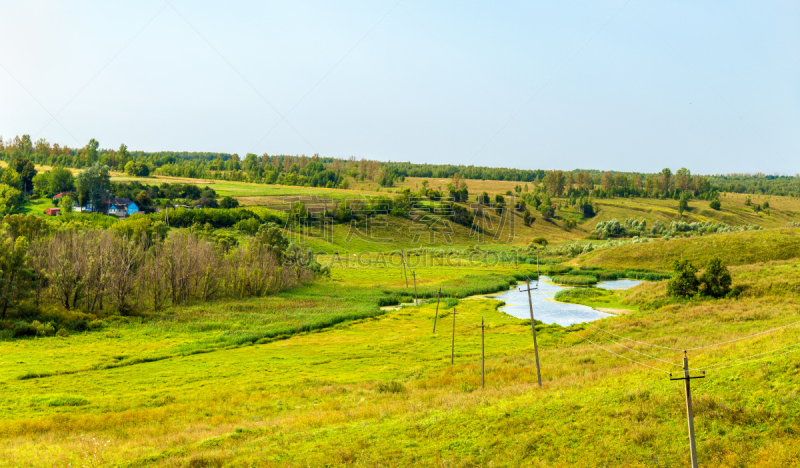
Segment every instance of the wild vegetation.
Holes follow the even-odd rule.
[[[800,241],[792,223],[800,209],[797,192],[795,177],[749,176],[698,176],[686,170],[644,174],[591,171],[530,171],[348,160],[299,156],[157,153],[101,149],[96,141],[79,150],[21,138],[0,148],[7,165],[0,176],[0,195],[8,195],[0,229],[0,356],[0,466],[536,466],[685,466],[686,426],[681,383],[669,380],[688,348],[691,368],[708,371],[704,380],[692,380],[700,461],[703,466],[792,466],[798,458],[798,363],[796,358]],[[538,273],[566,286],[555,300],[602,309],[615,316],[567,327],[535,321],[544,387],[537,386],[529,321],[506,315],[492,295],[536,277]],[[102,203],[112,197],[133,199],[142,212],[122,219],[97,213],[77,213],[67,207]],[[625,292],[591,286],[616,279],[641,279],[645,282]],[[485,338],[485,389],[481,385],[481,333]],[[317,219],[327,219],[325,236],[314,232]],[[502,223],[515,226],[497,236],[491,227]],[[43,211],[59,204],[60,216],[45,217]],[[426,219],[437,212],[447,224]]]

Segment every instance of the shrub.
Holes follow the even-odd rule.
[[[692,263],[687,260],[675,261],[672,265],[676,275],[667,283],[667,292],[669,296],[676,297],[690,297],[697,294],[699,287],[699,281],[696,275],[697,269]]]
[[[524,214],[523,215],[523,222],[525,226],[530,226],[535,222],[536,218],[535,216],[532,216],[529,210],[525,210]]]
[[[23,321],[15,323],[13,330],[13,337],[33,336],[37,336],[37,328],[33,325]]]
[[[219,203],[219,206],[224,209],[230,209],[235,208],[239,206],[239,204],[238,200],[229,196],[225,196]]]
[[[533,239],[532,243],[538,244],[544,246],[548,245],[548,241],[543,237],[537,237]]]
[[[377,386],[377,391],[380,393],[402,393],[406,392],[406,387],[402,383],[395,381],[388,382],[379,382]]]
[[[47,406],[55,407],[66,406],[83,406],[89,404],[89,402],[86,398],[71,396],[63,396],[50,399],[47,403]]]
[[[596,273],[599,280],[615,280],[626,277],[625,272],[617,271],[600,271]]]
[[[721,208],[721,203],[719,199],[715,199],[711,201],[709,207],[715,210],[720,210]]]
[[[548,276],[556,275],[561,274],[565,274],[571,271],[573,269],[569,266],[557,265],[549,265],[542,268],[542,274]]]
[[[719,258],[712,258],[708,263],[704,272],[700,279],[700,283],[699,290],[701,294],[717,298],[725,296],[730,292],[732,279],[729,271]]]
[[[60,328],[56,334],[57,336],[62,337],[68,337],[69,335],[69,334],[66,329],[62,327],[63,328]]]

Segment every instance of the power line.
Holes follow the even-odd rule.
[[[515,113],[510,116],[510,117],[464,164],[465,165],[477,156],[483,149],[487,145],[510,123],[512,119],[524,109],[550,82],[584,49],[584,47],[588,44],[605,28],[630,1],[631,0],[626,0],[625,2],[587,41],[583,43],[579,49],[535,92]]]
[[[723,342],[708,345],[692,348],[687,348],[687,350],[697,350],[720,345],[727,344],[762,335],[777,330],[789,327],[800,323],[800,321],[796,321],[782,326],[767,330],[751,335]]]
[[[623,345],[609,338],[609,342],[610,341],[622,347],[635,352],[642,355],[650,358],[656,360],[672,365],[679,367],[681,367],[679,364],[664,360]],[[580,319],[577,317],[559,303],[554,301],[556,305],[575,319],[578,320]],[[606,333],[608,333],[598,327],[595,327],[585,322],[584,323]]]
[[[800,342],[788,346],[769,351],[740,358],[733,359],[712,365],[708,367],[693,368],[690,370],[719,370],[748,363],[761,361],[770,358],[792,353],[800,350],[800,347],[774,356],[768,356],[764,358],[750,361],[742,362],[728,366],[718,367],[729,362],[734,362],[776,352],[785,349],[793,348],[800,345]],[[742,340],[744,339],[761,335],[799,323],[800,321],[785,325],[761,332],[756,334],[725,342],[693,348],[689,348],[683,351],[685,351],[701,349]],[[608,340],[630,350],[656,360],[681,367],[674,363],[667,361],[658,358],[625,346],[610,339]],[[575,319],[579,319],[567,309],[562,306],[559,302],[555,301],[554,302],[557,306]],[[590,324],[584,322],[584,324],[606,333],[612,334]],[[625,358],[635,362],[639,363],[629,358]],[[583,338],[579,333],[579,337]],[[671,350],[675,348],[667,348]]]
[[[800,351],[800,348],[798,348],[793,350],[782,353],[778,355],[765,357],[765,358],[753,360],[727,366],[714,369],[715,370],[719,370],[746,364],[754,362],[757,362],[791,353],[798,351]]]
[[[576,332],[576,335],[584,340],[589,342],[611,354],[621,357],[628,360],[632,362],[657,371],[669,374],[668,371],[651,366],[635,360],[621,354],[615,352],[604,347],[588,338],[583,336]],[[653,356],[646,355],[647,356],[660,361],[665,362],[660,359],[652,357]],[[572,318],[578,319],[568,311],[566,312],[574,317]],[[537,307],[541,311],[541,306],[537,303]],[[561,307],[559,303],[555,302],[557,306]],[[632,349],[627,347],[626,347],[626,349]],[[644,355],[644,353],[638,352]],[[669,363],[675,365],[677,364],[671,363]],[[567,310],[562,308],[562,310]]]
[[[633,342],[638,344],[670,350],[677,351],[684,351],[684,348],[675,348],[658,345],[639,341],[619,335],[613,333],[601,328],[588,323],[589,322],[582,322],[586,325],[601,331],[607,334],[615,337]],[[574,318],[579,320],[579,318],[570,313],[567,309],[563,309]],[[560,307],[560,303],[554,299],[555,304]],[[538,294],[544,294],[543,292]]]
[[[644,345],[676,351],[692,351],[731,343],[755,337],[795,325],[800,324],[800,321],[796,321],[791,323],[763,331],[750,335],[722,342],[695,347],[683,348],[675,348],[639,341],[619,335],[613,333],[599,327],[586,323],[586,325],[618,338]],[[554,300],[554,303],[559,304],[559,302]],[[578,319],[578,318],[571,314],[573,318]]]
[[[576,332],[577,335],[583,339],[606,351],[619,357],[621,357],[635,363],[664,373],[669,374],[669,372],[643,363],[635,360],[628,357],[612,351],[596,343],[588,338],[582,336]]]
[[[795,347],[800,346],[800,342],[791,345],[757,354],[752,355],[721,362],[708,367],[704,367],[701,369],[708,370],[718,370],[743,364],[745,363],[739,363],[728,366],[723,366],[723,364],[749,359],[753,357],[774,353],[778,351]],[[800,350],[799,348],[789,351],[773,356],[767,356],[769,357],[747,362],[755,362],[760,360],[767,359],[773,357],[791,353]]]

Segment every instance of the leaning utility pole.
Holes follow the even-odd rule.
[[[414,288],[415,294],[414,299],[415,303],[414,304],[415,306],[418,305],[418,300],[416,282],[415,273],[416,272],[412,271],[412,276],[414,284]]]
[[[405,250],[401,249],[401,258],[402,262],[401,267],[401,273],[405,275],[406,288],[408,288],[408,284],[406,268],[407,264],[406,263],[404,251]]]
[[[691,379],[704,378],[706,375],[700,376],[690,377],[689,374],[688,358],[686,355],[686,351],[684,351],[683,368],[684,377],[678,378],[671,378],[672,374],[670,372],[670,380],[685,380],[685,390],[687,409],[688,428],[690,445],[690,449],[692,468],[698,468],[697,456],[694,431],[693,414],[691,395],[690,382]],[[706,374],[704,370],[702,374]]]
[[[452,329],[451,350],[451,366],[454,362],[454,345],[455,329],[456,309],[454,306],[453,311],[453,322]]]
[[[482,316],[481,333],[482,355],[482,388],[485,388],[485,352],[484,329],[484,320]]]
[[[539,388],[543,387],[542,386],[539,360],[538,353],[538,348],[535,327],[535,323],[532,305],[531,291],[530,280],[528,276],[526,276],[527,289],[524,290],[520,289],[519,292],[527,291],[528,296],[530,313],[535,356],[537,373],[538,382]],[[532,289],[538,289],[538,285],[537,287]]]
[[[437,293],[436,316],[435,314],[435,316],[433,330],[434,335],[435,333],[438,316],[438,310],[440,301],[441,287],[440,287]]]

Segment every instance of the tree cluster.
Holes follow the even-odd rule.
[[[726,297],[731,291],[732,278],[727,268],[719,258],[712,258],[708,262],[702,275],[698,276],[696,267],[689,260],[676,260],[673,264],[674,275],[667,285],[667,292],[669,296],[687,298],[704,296],[717,298]]]
[[[84,229],[66,226],[51,233],[47,229],[29,225],[30,216],[10,221],[0,236],[0,290],[3,320],[10,318],[11,314],[29,321],[38,316],[43,308],[56,307],[62,310],[77,310],[96,315],[123,314],[227,297],[237,298],[263,296],[312,279],[321,270],[312,257],[289,245],[274,225],[265,225],[249,243],[233,247],[213,242],[188,230],[176,230],[169,235],[148,230]]]

